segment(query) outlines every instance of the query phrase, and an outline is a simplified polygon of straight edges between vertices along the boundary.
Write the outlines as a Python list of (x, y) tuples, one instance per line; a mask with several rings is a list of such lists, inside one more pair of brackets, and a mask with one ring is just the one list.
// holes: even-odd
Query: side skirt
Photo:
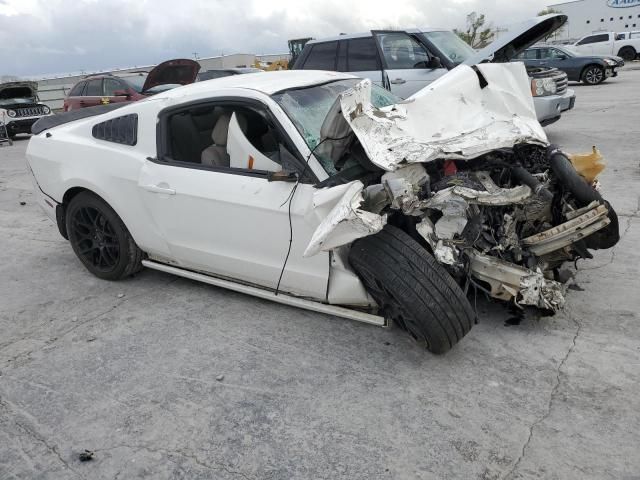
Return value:
[(276, 295), (271, 291), (230, 281), (148, 260), (143, 260), (142, 264), (146, 267), (223, 288), (283, 304), (365, 323), (384, 327), (388, 326), (386, 320), (382, 317), (342, 307), (322, 303), (283, 294)]

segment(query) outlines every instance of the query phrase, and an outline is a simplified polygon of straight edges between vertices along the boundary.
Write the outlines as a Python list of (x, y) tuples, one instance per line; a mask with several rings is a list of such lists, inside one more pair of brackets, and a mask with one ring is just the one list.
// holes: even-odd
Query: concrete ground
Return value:
[[(452, 352), (438, 358), (418, 348), (398, 329), (383, 329), (275, 304), (148, 270), (127, 281), (111, 283), (92, 278), (35, 203), (24, 161), (25, 139), (0, 151), (0, 479), (177, 479), (522, 479), (640, 479), (640, 251), (639, 193), (640, 189), (640, 71), (623, 70), (619, 77), (596, 87), (575, 86), (578, 96), (576, 108), (547, 130), (551, 140), (571, 152), (588, 151), (594, 143), (603, 151), (609, 166), (601, 177), (603, 191), (619, 213), (622, 241), (612, 250), (595, 252), (595, 260), (578, 262), (577, 289), (569, 291), (566, 311), (552, 318), (527, 317), (520, 325), (504, 326), (510, 315), (502, 306), (479, 300), (480, 322)], [(81, 462), (78, 455), (86, 449), (96, 452), (92, 461)]]

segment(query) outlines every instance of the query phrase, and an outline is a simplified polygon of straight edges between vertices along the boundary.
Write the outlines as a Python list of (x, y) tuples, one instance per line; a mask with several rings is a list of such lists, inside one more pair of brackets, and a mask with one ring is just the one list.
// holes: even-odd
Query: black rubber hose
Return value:
[(580, 208), (588, 205), (594, 201), (599, 201), (607, 207), (608, 211), (608, 216), (611, 222), (608, 226), (586, 238), (587, 247), (593, 249), (603, 249), (610, 248), (617, 244), (620, 238), (619, 233), (619, 225), (617, 215), (615, 211), (609, 203), (603, 199), (601, 195), (576, 171), (573, 165), (566, 155), (555, 146), (551, 145), (547, 150), (547, 155), (550, 166), (560, 184), (573, 195)]
[(520, 165), (517, 165), (511, 168), (511, 172), (514, 179), (525, 185), (529, 186), (534, 193), (547, 201), (551, 201), (553, 198), (553, 194), (528, 171)]

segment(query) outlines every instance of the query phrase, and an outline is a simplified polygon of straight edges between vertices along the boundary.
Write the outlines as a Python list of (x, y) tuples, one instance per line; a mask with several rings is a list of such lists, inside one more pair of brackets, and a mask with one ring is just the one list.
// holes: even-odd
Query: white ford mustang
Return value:
[(554, 311), (564, 304), (561, 263), (590, 255), (588, 249), (612, 247), (619, 239), (616, 213), (592, 186), (599, 165), (595, 156), (581, 158), (592, 168), (581, 171), (561, 151), (549, 146), (535, 113), (523, 64), (489, 65), (456, 68), (407, 101), (400, 102), (387, 91), (346, 74), (308, 71), (278, 72), (227, 77), (178, 88), (132, 104), (91, 108), (47, 118), (36, 124), (26, 153), (40, 203), (87, 269), (102, 279), (117, 280), (148, 267), (284, 303), (380, 325), (392, 320), (435, 353), (446, 352), (470, 330), (476, 316), (466, 296), (469, 288), (502, 300)]

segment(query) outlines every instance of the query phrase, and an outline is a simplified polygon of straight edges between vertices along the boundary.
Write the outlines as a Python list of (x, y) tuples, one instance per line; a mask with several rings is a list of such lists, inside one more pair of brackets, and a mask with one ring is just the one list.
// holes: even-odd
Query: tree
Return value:
[[(537, 16), (542, 16), (550, 14), (560, 14), (564, 12), (562, 12), (551, 7), (548, 7), (538, 12)], [(565, 27), (563, 27), (548, 35), (543, 39), (544, 42), (548, 41), (551, 37), (557, 38), (558, 35), (563, 32), (564, 28)]]
[(474, 49), (480, 49), (485, 47), (493, 40), (494, 36), (490, 24), (485, 27), (486, 19), (484, 14), (479, 15), (474, 11), (467, 15), (466, 19), (467, 23), (466, 31), (461, 31), (454, 28), (454, 32)]

